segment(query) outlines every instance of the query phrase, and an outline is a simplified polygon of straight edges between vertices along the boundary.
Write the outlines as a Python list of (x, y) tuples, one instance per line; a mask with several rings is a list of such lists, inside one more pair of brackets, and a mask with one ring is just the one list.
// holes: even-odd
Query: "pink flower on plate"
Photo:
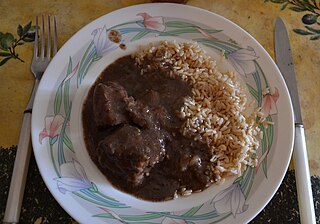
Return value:
[(146, 29), (154, 30), (162, 32), (167, 28), (165, 27), (163, 17), (159, 16), (157, 16), (153, 17), (146, 13), (140, 13), (136, 15), (138, 16), (142, 16), (144, 21), (144, 25)]
[(39, 140), (40, 144), (42, 144), (42, 140), (46, 137), (48, 137), (52, 139), (59, 135), (61, 131), (62, 126), (65, 118), (62, 115), (58, 114), (54, 116), (47, 116), (45, 119), (45, 128), (40, 132), (39, 136)]
[(264, 114), (266, 118), (267, 116), (277, 114), (277, 112), (278, 112), (276, 103), (279, 97), (279, 92), (277, 88), (275, 88), (275, 90), (273, 94), (270, 93), (270, 91), (266, 94), (263, 96), (261, 110), (263, 114)]
[(74, 75), (78, 72), (79, 66), (80, 63), (78, 62), (77, 64), (72, 70), (66, 77), (64, 81), (65, 82), (69, 80), (74, 76), (76, 76)]
[(205, 37), (209, 39), (216, 39), (217, 41), (217, 38), (213, 35), (205, 31), (198, 27), (197, 30)]
[(117, 213), (112, 210), (102, 207), (98, 207), (109, 214), (115, 219), (122, 223), (127, 223), (123, 220), (122, 219)]

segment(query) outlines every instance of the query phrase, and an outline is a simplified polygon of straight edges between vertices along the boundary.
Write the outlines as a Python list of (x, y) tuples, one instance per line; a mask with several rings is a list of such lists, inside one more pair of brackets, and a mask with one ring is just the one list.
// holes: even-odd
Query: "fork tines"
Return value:
[[(40, 28), (38, 20), (38, 15), (36, 18), (36, 28), (35, 32), (34, 51), (34, 57), (39, 57), (43, 59), (45, 56), (45, 51), (46, 53), (46, 57), (50, 59), (51, 55), (55, 55), (57, 51), (57, 34), (56, 21), (56, 17), (52, 15), (53, 19), (53, 23), (54, 29), (53, 27), (54, 32), (53, 37), (53, 50), (51, 50), (52, 41), (51, 38), (51, 17), (49, 14), (47, 17), (47, 25), (45, 22), (45, 17), (43, 14), (41, 17), (41, 28)], [(39, 51), (39, 36), (41, 36), (41, 42), (40, 53)], [(44, 45), (47, 40), (47, 46)], [(46, 32), (48, 32), (48, 35), (46, 35)]]

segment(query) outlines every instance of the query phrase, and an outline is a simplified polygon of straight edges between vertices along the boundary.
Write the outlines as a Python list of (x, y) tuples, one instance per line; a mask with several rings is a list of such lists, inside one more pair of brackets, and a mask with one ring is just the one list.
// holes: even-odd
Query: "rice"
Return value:
[[(208, 145), (212, 156), (210, 160), (211, 169), (215, 174), (216, 182), (224, 182), (224, 177), (232, 175), (241, 175), (244, 170), (249, 166), (253, 167), (257, 165), (257, 160), (256, 151), (259, 146), (259, 142), (258, 138), (263, 136), (260, 131), (256, 122), (257, 116), (262, 122), (263, 117), (260, 111), (256, 110), (248, 115), (247, 108), (249, 104), (245, 89), (237, 79), (234, 72), (221, 73), (218, 69), (216, 61), (206, 54), (204, 50), (195, 42), (183, 42), (183, 43), (164, 41), (157, 43), (153, 43), (143, 48), (133, 55), (138, 66), (141, 66), (141, 74), (150, 69), (164, 69), (168, 71), (171, 77), (179, 77), (186, 82), (192, 87), (192, 96), (184, 98), (184, 103), (177, 115), (185, 121), (181, 129), (181, 133), (186, 136), (191, 137), (196, 141), (204, 143)], [(185, 194), (192, 194), (187, 190)]]

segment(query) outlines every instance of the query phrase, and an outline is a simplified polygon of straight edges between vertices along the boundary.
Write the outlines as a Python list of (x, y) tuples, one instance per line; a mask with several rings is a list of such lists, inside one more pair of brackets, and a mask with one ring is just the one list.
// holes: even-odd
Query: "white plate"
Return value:
[[(101, 17), (87, 25), (73, 36), (60, 50), (51, 62), (42, 79), (36, 96), (32, 118), (32, 137), (34, 152), (40, 172), (49, 190), (64, 209), (80, 223), (232, 223), (247, 223), (258, 214), (272, 197), (278, 188), (285, 174), (291, 157), (293, 142), (293, 114), (288, 92), (281, 74), (272, 59), (258, 42), (240, 27), (220, 16), (204, 10), (184, 5), (170, 4), (144, 4), (118, 10)], [(215, 185), (201, 193), (197, 193), (185, 198), (157, 203), (143, 201), (114, 189), (91, 161), (84, 146), (81, 119), (81, 110), (83, 101), (91, 84), (105, 67), (119, 57), (134, 51), (141, 45), (162, 39), (196, 41), (203, 46), (210, 55), (217, 60), (218, 65), (222, 70), (233, 69), (247, 87), (257, 106), (263, 107), (269, 121), (275, 123), (267, 129), (263, 129), (264, 137), (258, 150), (259, 164), (258, 168), (248, 168), (241, 177), (228, 179), (222, 186)], [(121, 43), (127, 46), (126, 50), (120, 49), (119, 44), (112, 43), (107, 35), (111, 29), (119, 31), (122, 37)], [(222, 52), (226, 57), (225, 61), (221, 61)]]

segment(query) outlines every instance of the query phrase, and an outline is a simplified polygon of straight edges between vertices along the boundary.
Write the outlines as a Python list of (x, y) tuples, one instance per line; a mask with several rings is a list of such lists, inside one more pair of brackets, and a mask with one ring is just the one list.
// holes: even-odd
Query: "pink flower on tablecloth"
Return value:
[(162, 32), (166, 29), (165, 24), (164, 26), (164, 21), (163, 17), (159, 16), (157, 16), (153, 17), (146, 13), (140, 13), (136, 15), (138, 16), (142, 16), (144, 21), (143, 22), (144, 25), (146, 29), (155, 30)]
[(212, 201), (214, 209), (215, 209), (218, 214), (222, 214), (231, 212), (235, 218), (236, 214), (240, 214), (246, 211), (248, 207), (248, 206), (245, 202), (245, 197), (243, 193), (239, 184), (235, 183), (230, 186), (216, 195), (213, 199)]
[(61, 129), (65, 119), (62, 115), (58, 114), (54, 116), (47, 116), (45, 119), (45, 128), (40, 132), (39, 136), (39, 140), (40, 144), (42, 144), (42, 140), (46, 137), (48, 137), (51, 139), (52, 139), (59, 135), (61, 131)]
[(279, 92), (277, 88), (275, 88), (275, 90), (273, 94), (272, 94), (269, 92), (263, 96), (261, 110), (263, 114), (264, 114), (266, 118), (267, 116), (277, 114), (277, 112), (278, 112), (276, 103), (279, 97)]

